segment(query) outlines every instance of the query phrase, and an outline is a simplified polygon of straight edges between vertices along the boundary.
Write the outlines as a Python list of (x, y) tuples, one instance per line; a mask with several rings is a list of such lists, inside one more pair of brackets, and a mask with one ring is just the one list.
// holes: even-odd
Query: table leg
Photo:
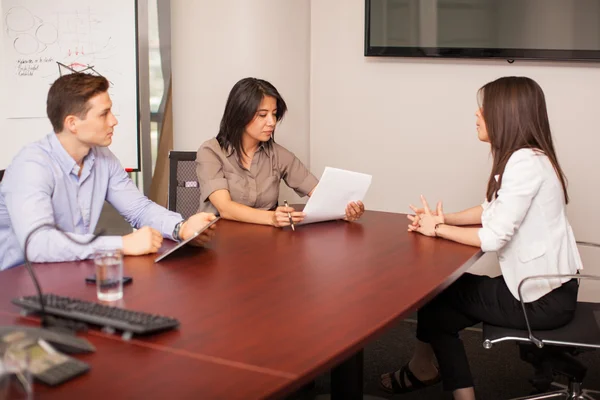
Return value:
[(363, 366), (364, 352), (361, 348), (361, 350), (331, 370), (331, 400), (363, 400)]
[(363, 362), (364, 354), (362, 348), (361, 350), (331, 370), (331, 395), (319, 395), (314, 400), (384, 400), (386, 399), (369, 395), (363, 395)]

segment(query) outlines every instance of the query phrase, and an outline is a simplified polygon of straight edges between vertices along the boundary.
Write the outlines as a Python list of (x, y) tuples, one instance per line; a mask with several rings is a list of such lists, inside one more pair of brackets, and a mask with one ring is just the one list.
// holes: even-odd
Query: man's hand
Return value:
[[(182, 225), (180, 229), (180, 237), (184, 240), (186, 240), (192, 236), (197, 232), (201, 231), (208, 223), (217, 217), (211, 213), (202, 213), (204, 212), (195, 214), (186, 220)], [(201, 234), (189, 243), (189, 244), (197, 246), (202, 246), (209, 242), (215, 235), (216, 224), (213, 224)]]
[(133, 233), (123, 236), (123, 255), (141, 255), (153, 253), (156, 253), (161, 246), (163, 239), (161, 234), (156, 230), (148, 226), (144, 226)]

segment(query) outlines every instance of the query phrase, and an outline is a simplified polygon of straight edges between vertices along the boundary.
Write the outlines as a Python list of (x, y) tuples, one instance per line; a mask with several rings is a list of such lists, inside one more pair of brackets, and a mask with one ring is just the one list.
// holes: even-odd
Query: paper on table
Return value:
[(326, 167), (321, 179), (307, 203), (303, 211), (307, 214), (304, 219), (299, 225), (344, 218), (345, 214), (345, 208), (349, 202), (363, 200), (371, 183), (372, 176), (365, 174), (330, 167)]

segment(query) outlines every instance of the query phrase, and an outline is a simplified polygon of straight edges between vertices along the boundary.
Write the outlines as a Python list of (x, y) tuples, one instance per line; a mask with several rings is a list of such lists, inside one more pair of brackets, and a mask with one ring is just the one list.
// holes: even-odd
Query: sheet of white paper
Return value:
[(345, 214), (345, 208), (349, 202), (363, 200), (371, 183), (372, 176), (365, 174), (330, 167), (326, 167), (324, 172), (317, 186), (312, 195), (309, 199), (304, 209), (306, 216), (304, 220), (298, 225), (344, 218)]

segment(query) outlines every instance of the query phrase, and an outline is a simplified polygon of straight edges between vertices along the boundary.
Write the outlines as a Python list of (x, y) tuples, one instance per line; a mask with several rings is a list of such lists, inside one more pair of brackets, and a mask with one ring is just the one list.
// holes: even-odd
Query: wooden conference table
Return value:
[[(89, 373), (57, 388), (36, 385), (36, 398), (165, 398), (169, 395), (179, 398), (232, 399), (281, 398), (332, 368), (332, 398), (360, 398), (362, 390), (362, 348), (390, 325), (408, 315), (449, 285), (472, 265), (481, 254), (476, 248), (406, 232), (407, 220), (404, 214), (367, 211), (358, 223), (336, 221), (297, 227), (297, 231), (219, 220), (216, 239), (205, 249), (187, 249), (157, 264), (153, 263), (155, 256), (125, 257), (125, 274), (133, 277), (134, 283), (124, 288), (124, 298), (117, 306), (171, 316), (180, 319), (180, 329), (125, 341), (119, 336), (91, 330), (84, 335), (97, 347), (96, 353), (76, 356), (92, 365)], [(95, 287), (84, 283), (85, 276), (93, 272), (92, 261), (34, 265), (43, 291), (95, 301)], [(0, 273), (0, 325), (30, 323), (31, 319), (18, 316), (19, 309), (10, 303), (11, 298), (36, 293), (25, 268), (18, 267)], [(174, 244), (168, 240), (161, 251)]]

